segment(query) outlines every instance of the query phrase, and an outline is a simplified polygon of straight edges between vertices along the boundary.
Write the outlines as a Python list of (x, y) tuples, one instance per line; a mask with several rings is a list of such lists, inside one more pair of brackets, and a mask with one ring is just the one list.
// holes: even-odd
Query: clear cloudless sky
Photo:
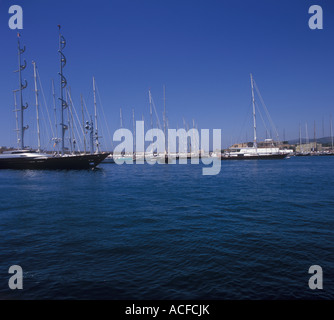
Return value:
[[(81, 92), (91, 113), (93, 110), (92, 76), (95, 76), (110, 133), (120, 127), (119, 111), (122, 107), (124, 127), (132, 128), (132, 108), (138, 121), (144, 117), (149, 128), (149, 112), (148, 91), (150, 87), (161, 123), (163, 107), (163, 85), (166, 85), (166, 105), (170, 128), (183, 127), (183, 119), (191, 128), (193, 119), (198, 128), (222, 128), (223, 145), (247, 139), (252, 141), (251, 93), (249, 73), (253, 73), (257, 85), (282, 139), (298, 138), (300, 122), (305, 136), (305, 123), (308, 123), (309, 136), (313, 138), (313, 128), (315, 120), (318, 137), (322, 136), (324, 123), (325, 136), (329, 136), (330, 115), (334, 115), (334, 2), (330, 0), (225, 0), (98, 0), (92, 1), (54, 0), (0, 0), (0, 116), (0, 145), (16, 146), (14, 104), (12, 90), (18, 87), (17, 74), (12, 72), (17, 69), (17, 30), (10, 30), (8, 26), (10, 5), (17, 4), (23, 7), (23, 30), (20, 30), (22, 45), (27, 46), (23, 57), (28, 62), (22, 76), (28, 81), (28, 88), (24, 90), (24, 100), (30, 104), (25, 114), (25, 122), (31, 126), (26, 133), (26, 145), (37, 146), (32, 59), (37, 63), (45, 97), (52, 117), (52, 102), (51, 79), (55, 79), (57, 96), (59, 96), (59, 84), (58, 23), (67, 42), (64, 52), (67, 62), (64, 72), (71, 90), (73, 101), (79, 114)], [(316, 4), (323, 7), (323, 30), (311, 30), (308, 25), (310, 6)], [(261, 119), (258, 114), (259, 138), (266, 138), (261, 126)], [(111, 145), (108, 136), (104, 136), (104, 146)]]

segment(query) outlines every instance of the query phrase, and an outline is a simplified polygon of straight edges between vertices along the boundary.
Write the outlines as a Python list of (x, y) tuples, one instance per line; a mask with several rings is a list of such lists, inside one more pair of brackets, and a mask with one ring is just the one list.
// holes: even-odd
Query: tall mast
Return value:
[[(68, 123), (67, 127), (69, 130), (69, 136), (70, 150), (71, 154), (73, 152), (72, 143), (72, 129), (73, 129), (71, 125), (70, 110), (71, 109), (69, 106), (67, 109), (67, 119)], [(68, 89), (65, 89), (66, 98), (65, 100), (68, 107), (68, 105)]]
[(313, 147), (314, 150), (312, 151), (316, 151), (317, 147), (316, 138), (316, 124), (314, 120), (314, 149)]
[[(188, 131), (186, 129), (186, 125), (185, 120), (186, 119), (182, 118), (183, 122), (183, 126), (184, 130)], [(186, 151), (187, 154), (189, 147), (189, 142), (187, 137)], [(180, 149), (180, 145), (179, 143), (179, 147)]]
[(150, 121), (151, 129), (153, 129), (153, 124), (152, 109), (152, 101), (151, 92), (149, 88), (149, 97), (150, 113)]
[(135, 118), (134, 109), (132, 109), (133, 126), (133, 134), (134, 150), (134, 156), (136, 153), (136, 138), (135, 123)]
[(63, 68), (65, 67), (66, 63), (66, 59), (63, 53), (63, 49), (64, 49), (66, 45), (66, 41), (64, 37), (62, 35), (60, 31), (61, 26), (59, 25), (58, 24), (59, 32), (59, 49), (58, 51), (60, 55), (60, 74), (59, 72), (60, 78), (60, 99), (59, 97), (61, 104), (61, 117), (62, 135), (61, 139), (62, 143), (61, 152), (63, 156), (65, 153), (65, 132), (68, 128), (68, 127), (64, 122), (64, 111), (68, 106), (67, 102), (64, 99), (64, 88), (66, 87), (67, 83), (66, 79), (63, 74)]
[(84, 132), (83, 136), (84, 140), (84, 154), (86, 154), (86, 140), (85, 127), (84, 112), (83, 103), (83, 99), (82, 94), (80, 95), (81, 99), (81, 104), (82, 118), (83, 134)]
[(57, 119), (57, 110), (56, 105), (55, 90), (54, 81), (52, 78), (52, 87), (53, 103), (54, 111), (55, 125), (56, 139), (58, 134), (57, 132), (58, 128)]
[(89, 125), (90, 131), (90, 144), (91, 154), (95, 153), (94, 152), (94, 125), (93, 123), (92, 116), (90, 116), (90, 127)]
[(38, 150), (36, 151), (40, 152), (41, 150), (41, 146), (40, 131), (39, 114), (39, 107), (38, 94), (37, 79), (36, 66), (36, 62), (34, 61), (31, 63), (33, 64), (34, 72), (34, 80), (35, 92), (36, 108), (36, 112), (37, 128), (38, 146)]
[(69, 108), (70, 116), (70, 127), (71, 137), (72, 153), (75, 154), (76, 142), (74, 130), (74, 126), (73, 109), (73, 102), (71, 96), (71, 89), (69, 86), (68, 93), (68, 97), (70, 104)]
[(254, 83), (252, 74), (250, 74), (251, 80), (252, 97), (253, 113), (253, 117), (254, 135), (254, 141), (253, 146), (256, 150), (257, 152), (257, 144), (256, 127), (256, 122), (255, 105), (254, 88)]
[(120, 128), (123, 128), (122, 117), (122, 110), (120, 107)]
[(164, 112), (163, 117), (164, 125), (164, 129), (165, 145), (165, 155), (167, 150), (166, 143), (167, 143), (166, 132), (166, 95), (165, 84), (163, 87), (163, 91), (164, 107)]
[[(197, 142), (196, 140), (195, 142), (195, 138), (193, 133), (192, 132), (192, 137), (194, 141), (193, 145), (194, 145), (193, 149), (196, 150)], [(195, 123), (194, 119), (192, 119), (193, 129), (195, 129)]]
[[(150, 125), (151, 129), (153, 130), (153, 121), (152, 108), (152, 98), (150, 88), (149, 90), (149, 99), (150, 115)], [(151, 138), (153, 142), (153, 131), (152, 131)], [(153, 152), (154, 150), (152, 146), (152, 148), (152, 154), (155, 152)]]
[(307, 149), (308, 150), (307, 152), (311, 151), (310, 148), (309, 143), (309, 139), (308, 128), (307, 123), (306, 121), (305, 126), (306, 139)]
[[(197, 139), (196, 135), (192, 134), (194, 142), (194, 150), (199, 152), (200, 149), (200, 145), (198, 140)], [(195, 121), (196, 120), (192, 119), (193, 125), (193, 129), (199, 130), (198, 129), (197, 123), (195, 126)]]
[(333, 129), (332, 116), (330, 116), (330, 128), (331, 142), (331, 148), (333, 151), (333, 141), (334, 143), (333, 138)]
[(98, 134), (98, 128), (97, 111), (96, 94), (95, 77), (93, 77), (93, 88), (94, 102), (94, 106), (95, 124), (95, 137), (96, 149), (96, 153), (99, 153), (100, 149), (99, 147)]
[[(53, 104), (54, 110), (55, 128), (55, 136), (53, 140), (55, 141), (55, 146), (57, 146), (59, 141), (58, 136), (58, 131), (57, 116), (56, 99), (55, 90), (54, 81), (52, 78), (52, 86)], [(58, 151), (59, 151), (58, 147), (57, 150)]]
[[(189, 143), (189, 152), (192, 153), (192, 141), (190, 138)], [(187, 127), (186, 131), (189, 132), (189, 125), (187, 122)]]
[(299, 123), (299, 139), (300, 153), (301, 151), (302, 146), (301, 131), (301, 126)]
[(21, 54), (25, 52), (25, 45), (21, 50), (20, 43), (20, 35), (18, 32), (18, 62), (19, 70), (18, 68), (19, 76), (19, 87), (20, 107), (20, 126), (21, 124), (20, 133), (20, 148), (24, 150), (24, 133), (27, 128), (28, 130), (28, 126), (24, 126), (24, 110), (28, 107), (27, 103), (24, 107), (23, 102), (23, 96), (22, 92), (27, 86), (27, 82), (25, 79), (25, 84), (22, 84), (22, 76), (21, 71), (23, 71), (26, 67), (26, 62), (24, 59), (24, 63), (22, 66), (21, 61)]
[(17, 134), (17, 147), (20, 148), (20, 134), (18, 118), (18, 112), (19, 110), (17, 109), (17, 105), (16, 92), (20, 90), (13, 90), (14, 100), (14, 108), (16, 123), (16, 128), (15, 130)]

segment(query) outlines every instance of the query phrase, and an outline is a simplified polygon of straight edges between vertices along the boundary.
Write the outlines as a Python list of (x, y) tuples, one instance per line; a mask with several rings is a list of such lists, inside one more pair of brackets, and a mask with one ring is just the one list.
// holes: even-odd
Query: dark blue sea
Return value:
[[(334, 157), (292, 157), (284, 160), (236, 161), (223, 161), (220, 174), (215, 176), (202, 176), (202, 165), (128, 165), (102, 164), (96, 171), (0, 171), (0, 299), (215, 299), (219, 300), (240, 299), (334, 299)], [(23, 270), (23, 290), (9, 290), (8, 283), (10, 276), (8, 270), (11, 265), (20, 265)], [(323, 271), (323, 289), (310, 290), (308, 283), (311, 276), (308, 272), (311, 265), (320, 265)]]

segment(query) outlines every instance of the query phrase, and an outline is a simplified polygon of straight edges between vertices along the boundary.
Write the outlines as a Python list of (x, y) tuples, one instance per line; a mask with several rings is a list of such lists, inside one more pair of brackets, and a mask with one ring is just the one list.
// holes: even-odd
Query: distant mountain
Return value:
[[(331, 144), (332, 138), (330, 137), (324, 137), (320, 138), (316, 138), (316, 142), (320, 143), (321, 144)], [(299, 144), (300, 142), (299, 137), (298, 139), (288, 140), (289, 144)], [(305, 144), (307, 139), (303, 138), (301, 140), (303, 144)], [(314, 142), (314, 140), (315, 139), (311, 138), (309, 140), (310, 143)]]

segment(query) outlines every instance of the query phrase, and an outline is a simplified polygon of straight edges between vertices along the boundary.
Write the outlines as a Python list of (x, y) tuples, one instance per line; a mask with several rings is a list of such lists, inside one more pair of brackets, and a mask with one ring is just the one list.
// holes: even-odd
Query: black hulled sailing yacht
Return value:
[(23, 106), (23, 96), (22, 91), (27, 87), (27, 83), (25, 79), (25, 84), (22, 84), (22, 72), (26, 67), (26, 62), (24, 59), (24, 64), (21, 63), (21, 56), (25, 51), (25, 47), (21, 48), (20, 43), (20, 36), (18, 33), (18, 61), (19, 67), (18, 71), (19, 77), (19, 89), (18, 89), (20, 100), (20, 127), (19, 131), (20, 137), (18, 142), (20, 146), (18, 150), (3, 152), (5, 153), (0, 154), (0, 169), (85, 169), (94, 168), (107, 157), (110, 153), (100, 153), (98, 147), (95, 153), (87, 154), (65, 154), (65, 132), (68, 128), (64, 123), (64, 110), (68, 107), (63, 94), (67, 83), (63, 73), (63, 69), (66, 63), (65, 57), (63, 53), (66, 43), (65, 39), (59, 31), (60, 77), (60, 98), (61, 107), (62, 133), (61, 144), (62, 142), (61, 154), (51, 155), (52, 154), (41, 153), (40, 150), (37, 151), (25, 149), (24, 140), (24, 134), (28, 127), (29, 126), (24, 126), (24, 110), (27, 109), (28, 105)]

